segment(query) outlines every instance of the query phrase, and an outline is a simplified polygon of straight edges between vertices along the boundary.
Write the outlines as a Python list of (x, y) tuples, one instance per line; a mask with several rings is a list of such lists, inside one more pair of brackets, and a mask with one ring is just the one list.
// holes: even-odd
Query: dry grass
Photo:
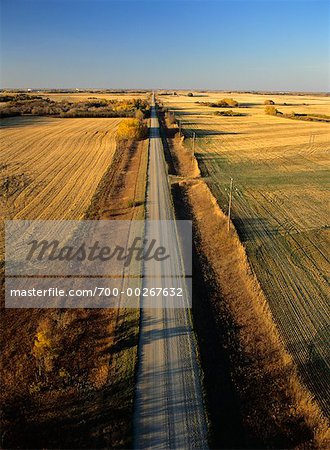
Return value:
[(177, 172), (180, 176), (187, 177), (200, 177), (200, 171), (196, 160), (191, 149), (187, 149), (183, 144), (182, 146), (183, 140), (178, 134), (173, 138), (172, 149), (172, 156), (175, 168)]
[[(297, 365), (301, 376), (311, 390), (326, 413), (330, 413), (330, 381), (329, 377), (330, 359), (328, 346), (329, 334), (328, 276), (329, 272), (328, 191), (328, 174), (329, 160), (327, 152), (330, 138), (329, 125), (324, 123), (309, 123), (264, 115), (264, 100), (273, 99), (277, 108), (284, 112), (302, 112), (330, 114), (330, 101), (328, 97), (299, 96), (208, 93), (206, 97), (162, 97), (162, 102), (181, 117), (185, 136), (185, 148), (192, 148), (192, 131), (197, 132), (196, 154), (202, 174), (207, 177), (207, 182), (222, 208), (227, 212), (229, 177), (234, 177), (233, 219), (253, 270), (257, 276), (285, 344)], [(199, 105), (196, 101), (217, 101), (225, 96), (231, 96), (244, 106), (238, 109), (247, 116), (239, 117), (223, 117), (214, 115), (214, 108)], [(310, 135), (315, 135), (314, 142), (310, 142)], [(286, 102), (292, 106), (280, 106)]]

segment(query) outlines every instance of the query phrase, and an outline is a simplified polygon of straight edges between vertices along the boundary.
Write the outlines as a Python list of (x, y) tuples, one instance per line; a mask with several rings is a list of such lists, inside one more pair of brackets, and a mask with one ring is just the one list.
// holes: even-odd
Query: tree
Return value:
[(268, 115), (274, 115), (274, 116), (278, 114), (278, 110), (273, 106), (270, 105), (265, 107), (265, 113)]
[(232, 98), (226, 98), (222, 100), (227, 106), (232, 107), (236, 107), (238, 106), (238, 102)]
[(39, 324), (35, 338), (32, 353), (36, 360), (38, 368), (38, 373), (40, 377), (43, 372), (46, 376), (53, 370), (55, 361), (58, 355), (58, 344), (56, 336), (54, 330), (54, 324), (52, 320), (48, 318), (46, 318), (39, 323)]
[(167, 120), (167, 123), (170, 125), (172, 125), (176, 123), (176, 121), (175, 116), (173, 112), (167, 112), (166, 116)]
[(128, 119), (122, 121), (119, 125), (117, 132), (117, 138), (120, 140), (140, 140), (146, 138), (148, 133), (148, 129), (144, 122), (140, 121), (137, 119)]
[(142, 110), (141, 109), (137, 109), (135, 113), (135, 118), (139, 120), (140, 121), (142, 121), (144, 118), (144, 114)]
[(225, 98), (215, 103), (211, 103), (210, 106), (215, 107), (235, 107), (239, 106), (238, 102), (232, 98)]
[(193, 97), (193, 94), (194, 93), (190, 92), (186, 95), (189, 97)]

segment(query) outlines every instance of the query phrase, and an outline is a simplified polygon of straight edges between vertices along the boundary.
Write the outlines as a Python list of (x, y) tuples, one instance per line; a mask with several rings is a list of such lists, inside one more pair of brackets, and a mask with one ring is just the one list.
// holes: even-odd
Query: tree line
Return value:
[(148, 118), (150, 115), (150, 107), (147, 101), (142, 99), (114, 100), (97, 99), (89, 101), (78, 102), (56, 101), (38, 96), (30, 96), (23, 94), (15, 96), (5, 95), (0, 96), (0, 101), (7, 104), (0, 109), (0, 118), (25, 115), (64, 117), (62, 118), (103, 117), (134, 117), (138, 114), (140, 118)]

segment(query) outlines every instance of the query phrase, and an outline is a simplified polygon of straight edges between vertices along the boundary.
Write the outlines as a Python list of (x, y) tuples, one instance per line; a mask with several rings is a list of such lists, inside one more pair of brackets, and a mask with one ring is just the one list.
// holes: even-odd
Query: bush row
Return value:
[(271, 105), (269, 105), (265, 107), (265, 112), (267, 115), (280, 116), (286, 118), (300, 120), (309, 121), (330, 122), (330, 116), (322, 114), (314, 114), (296, 113), (293, 111), (289, 114), (283, 113)]
[(17, 116), (29, 114), (40, 116), (79, 117), (133, 117), (137, 115), (139, 119), (149, 117), (150, 113), (150, 107), (147, 101), (139, 99), (125, 100), (109, 100), (97, 99), (85, 102), (75, 102), (75, 103), (64, 101), (59, 102), (48, 99), (35, 96), (33, 97), (18, 95), (20, 96), (11, 96), (11, 100), (4, 100), (9, 104), (0, 109), (0, 117), (4, 117)]
[(237, 107), (239, 106), (239, 103), (235, 100), (232, 98), (225, 98), (216, 102), (195, 102), (204, 106), (215, 107), (224, 107), (228, 108)]
[(145, 139), (148, 135), (148, 128), (144, 120), (140, 120), (137, 118), (133, 118), (131, 119), (123, 120), (119, 125), (117, 132), (117, 140), (140, 140)]

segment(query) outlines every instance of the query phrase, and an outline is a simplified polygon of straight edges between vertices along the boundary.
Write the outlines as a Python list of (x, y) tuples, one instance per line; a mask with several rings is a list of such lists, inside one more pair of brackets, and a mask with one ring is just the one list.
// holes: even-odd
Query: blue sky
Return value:
[(1, 0), (1, 62), (0, 81), (1, 87), (47, 88), (54, 87), (154, 88), (295, 90), (320, 91), (329, 90), (330, 69), (329, 2), (316, 0), (212, 0), (145, 1), (141, 0)]

